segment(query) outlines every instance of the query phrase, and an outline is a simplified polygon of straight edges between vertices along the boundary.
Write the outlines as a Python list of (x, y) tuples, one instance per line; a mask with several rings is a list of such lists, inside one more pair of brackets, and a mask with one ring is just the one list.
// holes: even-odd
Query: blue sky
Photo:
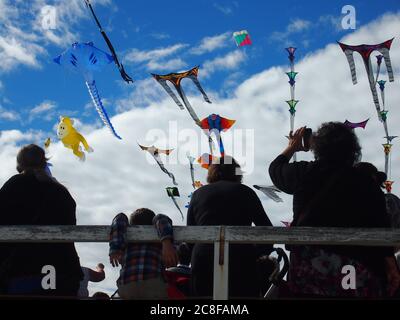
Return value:
[[(286, 73), (289, 67), (285, 46), (292, 45), (298, 47), (296, 63), (297, 78), (296, 96), (300, 101), (296, 115), (296, 126), (307, 125), (315, 130), (322, 122), (350, 120), (356, 122), (371, 118), (365, 130), (356, 130), (363, 148), (363, 160), (372, 162), (382, 171), (384, 166), (382, 124), (378, 121), (362, 60), (355, 55), (358, 84), (353, 86), (346, 57), (335, 41), (341, 40), (349, 44), (378, 43), (399, 36), (400, 16), (398, 1), (319, 1), (140, 1), (92, 0), (94, 8), (127, 71), (136, 81), (132, 84), (123, 83), (115, 66), (109, 65), (95, 75), (98, 88), (116, 129), (124, 139), (119, 142), (104, 128), (91, 102), (82, 75), (66, 72), (52, 60), (76, 41), (93, 41), (102, 51), (107, 48), (82, 0), (55, 1), (45, 0), (0, 0), (0, 163), (0, 186), (15, 173), (15, 157), (21, 145), (32, 142), (42, 144), (50, 134), (54, 139), (49, 151), (54, 176), (66, 186), (76, 200), (78, 224), (108, 225), (117, 212), (131, 212), (138, 207), (149, 207), (158, 213), (168, 214), (176, 224), (186, 224), (164, 190), (172, 181), (137, 147), (137, 142), (175, 149), (171, 156), (162, 160), (177, 179), (181, 196), (178, 202), (183, 211), (192, 188), (186, 154), (188, 149), (194, 157), (208, 151), (207, 140), (190, 119), (186, 111), (180, 110), (168, 95), (150, 76), (150, 72), (161, 74), (188, 69), (200, 64), (199, 80), (214, 104), (204, 103), (189, 81), (182, 83), (190, 101), (201, 118), (214, 112), (236, 121), (234, 128), (223, 134), (225, 149), (246, 167), (244, 181), (249, 186), (256, 184), (271, 184), (267, 171), (268, 165), (286, 146), (289, 127), (289, 116), (286, 103), (290, 95)], [(82, 164), (57, 141), (54, 128), (60, 115), (74, 117), (77, 126), (94, 150)], [(118, 270), (108, 266), (108, 244), (76, 244), (83, 265), (93, 267), (100, 261), (106, 265), (107, 280), (90, 289), (114, 293)], [(400, 113), (397, 108), (400, 101), (400, 40), (396, 38), (390, 51), (395, 81), (386, 85), (386, 104), (389, 109), (388, 126), (392, 135), (400, 135), (396, 126), (400, 121)], [(281, 221), (290, 221), (292, 216), (291, 195), (281, 194), (284, 203), (276, 203), (258, 192), (266, 211), (274, 225), (282, 227)], [(56, 30), (44, 31), (41, 27), (40, 10), (45, 4), (56, 6), (58, 14)], [(357, 27), (354, 31), (340, 29), (342, 6), (352, 4), (356, 8)], [(396, 181), (393, 190), (398, 195), (400, 188), (399, 145), (394, 141), (391, 178)], [(245, 29), (249, 31), (253, 46), (237, 48), (232, 38), (232, 32)], [(235, 149), (235, 137), (235, 133), (243, 133), (245, 143), (241, 148)], [(205, 181), (206, 171), (195, 165), (196, 180)], [(191, 129), (198, 139), (189, 144), (184, 133)], [(313, 154), (299, 153), (298, 160), (311, 160)], [(161, 131), (166, 136), (154, 137), (154, 129)], [(388, 77), (383, 67), (382, 80)]]

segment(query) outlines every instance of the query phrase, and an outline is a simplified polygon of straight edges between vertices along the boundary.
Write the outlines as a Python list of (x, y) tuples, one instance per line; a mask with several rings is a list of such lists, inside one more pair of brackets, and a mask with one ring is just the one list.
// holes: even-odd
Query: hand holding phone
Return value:
[(310, 149), (311, 140), (312, 134), (312, 129), (310, 128), (306, 128), (303, 137), (303, 145), (304, 151), (309, 151)]

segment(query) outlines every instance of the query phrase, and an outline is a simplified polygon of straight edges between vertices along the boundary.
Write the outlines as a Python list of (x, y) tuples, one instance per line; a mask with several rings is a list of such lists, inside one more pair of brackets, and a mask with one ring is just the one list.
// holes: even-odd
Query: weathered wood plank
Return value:
[[(400, 246), (400, 229), (368, 229), (326, 228), (291, 228), (269, 227), (226, 227), (225, 240), (231, 243), (298, 244), (350, 245), (375, 246)], [(0, 242), (99, 242), (108, 242), (110, 227), (106, 226), (0, 226)], [(219, 226), (193, 227), (175, 226), (174, 230), (175, 240), (199, 243), (210, 243), (219, 240)], [(159, 241), (155, 229), (151, 226), (137, 226), (128, 228), (128, 241), (155, 242)]]
[[(0, 226), (0, 242), (108, 242), (109, 238), (110, 226), (93, 226)], [(218, 238), (219, 232), (219, 227), (180, 227), (178, 226), (174, 228), (174, 235), (176, 240), (184, 240), (189, 242), (204, 243), (212, 243)], [(153, 242), (158, 242), (159, 240), (156, 230), (151, 226), (136, 226), (128, 228), (128, 241)]]
[(310, 244), (333, 245), (348, 245), (371, 246), (400, 246), (400, 229), (361, 229), (339, 228), (325, 228), (295, 227), (290, 228), (278, 227), (230, 227), (226, 229), (225, 239), (232, 243), (236, 242), (247, 243), (272, 244)]

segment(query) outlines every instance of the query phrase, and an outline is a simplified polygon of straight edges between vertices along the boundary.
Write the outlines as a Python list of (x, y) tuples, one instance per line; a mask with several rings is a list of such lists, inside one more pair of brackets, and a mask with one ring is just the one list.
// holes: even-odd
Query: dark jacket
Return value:
[[(263, 208), (261, 202), (254, 191), (243, 184), (225, 181), (221, 181), (201, 187), (193, 194), (188, 211), (187, 224), (194, 226), (217, 226), (221, 225), (232, 226), (249, 226), (253, 223), (257, 226), (268, 226), (272, 225)], [(239, 297), (258, 297), (259, 289), (256, 267), (256, 260), (259, 255), (270, 253), (272, 246), (230, 245), (229, 264), (229, 295)], [(193, 249), (191, 262), (192, 272), (193, 294), (197, 296), (212, 296), (213, 288), (213, 271), (214, 249), (213, 245), (205, 244), (196, 244)]]
[[(0, 225), (76, 225), (76, 218), (75, 214), (76, 204), (67, 189), (62, 185), (52, 181), (40, 181), (32, 174), (18, 174), (9, 179), (0, 190)], [(41, 275), (43, 265), (51, 265), (55, 267), (56, 273), (56, 286), (61, 289), (66, 283), (68, 287), (79, 287), (79, 282), (83, 277), (78, 256), (73, 243), (65, 243), (61, 244), (53, 243), (42, 243), (38, 244), (28, 243), (12, 244), (0, 244), (0, 267), (5, 261), (8, 265), (11, 261), (12, 266), (7, 272), (7, 278)]]
[[(390, 221), (387, 213), (384, 194), (376, 182), (370, 177), (349, 166), (340, 165), (336, 163), (324, 161), (304, 162), (304, 161), (289, 163), (289, 159), (283, 155), (279, 155), (270, 165), (269, 172), (274, 185), (284, 192), (293, 195), (293, 226), (326, 227), (361, 228), (390, 228)], [(384, 274), (384, 267), (382, 262), (384, 257), (393, 255), (393, 248), (361, 247), (331, 246), (324, 248), (360, 260), (368, 265), (377, 272)]]

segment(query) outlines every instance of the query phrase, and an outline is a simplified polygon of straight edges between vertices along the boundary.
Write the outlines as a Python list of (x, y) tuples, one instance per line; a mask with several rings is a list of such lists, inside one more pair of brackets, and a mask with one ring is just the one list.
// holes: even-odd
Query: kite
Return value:
[(173, 151), (172, 149), (168, 150), (163, 150), (159, 149), (154, 146), (148, 147), (143, 146), (139, 144), (139, 147), (144, 151), (146, 151), (150, 153), (153, 157), (159, 166), (161, 170), (171, 178), (174, 185), (178, 185), (173, 174), (166, 169), (159, 155), (160, 155), (160, 153), (164, 154), (168, 156)]
[(388, 175), (389, 167), (389, 160), (392, 146), (394, 146), (390, 143), (387, 143), (383, 144), (383, 145), (385, 157), (385, 171), (386, 175)]
[(80, 145), (82, 144), (87, 152), (93, 152), (93, 150), (88, 144), (85, 138), (73, 127), (74, 121), (68, 117), (60, 117), (60, 121), (57, 127), (57, 135), (65, 147), (73, 150), (74, 155), (76, 155), (81, 161), (85, 161), (85, 154), (82, 150)]
[(60, 55), (54, 59), (54, 62), (71, 70), (79, 72), (83, 74), (90, 95), (93, 103), (99, 115), (103, 122), (111, 131), (113, 135), (119, 139), (122, 139), (116, 132), (111, 122), (103, 105), (96, 86), (96, 83), (93, 77), (93, 72), (99, 70), (104, 66), (114, 61), (113, 57), (105, 52), (95, 47), (92, 42), (86, 43), (76, 43), (78, 42), (72, 44), (72, 46)]
[(195, 190), (203, 186), (201, 182), (195, 180), (194, 169), (194, 164), (195, 158), (194, 158), (189, 155), (187, 155), (187, 157), (189, 161), (190, 167), (190, 171), (191, 175), (192, 185)]
[(107, 45), (108, 46), (113, 58), (113, 60), (118, 68), (122, 78), (128, 83), (133, 82), (133, 80), (125, 71), (123, 65), (119, 61), (117, 55), (113, 46), (107, 35), (103, 29), (95, 13), (89, 0), (84, 0), (86, 4), (87, 8), (89, 8), (98, 27), (100, 31), (100, 32), (104, 39)]
[(384, 93), (386, 81), (382, 80), (378, 81), (377, 82), (377, 83), (379, 86), (381, 94), (383, 109), (385, 109), (385, 97)]
[(268, 197), (274, 201), (278, 203), (284, 201), (276, 194), (281, 192), (277, 187), (273, 186), (265, 186), (253, 185), (254, 188), (262, 192)]
[(281, 221), (282, 224), (286, 226), (285, 227), (289, 228), (291, 226), (291, 222), (285, 221)]
[[(391, 62), (390, 53), (391, 46), (394, 38), (379, 44), (369, 45), (364, 44), (355, 46), (348, 45), (338, 42), (346, 56), (350, 67), (353, 84), (357, 84), (357, 78), (354, 57), (354, 51), (358, 52), (363, 59), (374, 103), (379, 119), (383, 124), (386, 137), (386, 143), (384, 144), (385, 162), (385, 172), (388, 176), (389, 166), (389, 159), (392, 145), (390, 140), (393, 140), (389, 134), (387, 123), (387, 118), (388, 110), (385, 109), (385, 95), (384, 93), (386, 81), (379, 80), (382, 62), (384, 59), (390, 83), (394, 81), (394, 76)], [(377, 74), (375, 79), (371, 61), (371, 54), (375, 51), (380, 52), (380, 55), (376, 56), (377, 62)], [(377, 90), (377, 84), (379, 85), (383, 109), (381, 109), (380, 103)]]
[[(202, 187), (203, 185), (200, 181), (196, 181), (195, 179), (194, 172), (194, 164), (195, 158), (194, 158), (189, 155), (187, 155), (188, 161), (189, 159), (190, 167), (190, 171), (191, 175), (192, 185), (195, 190)], [(193, 192), (187, 197), (191, 198), (193, 194)], [(185, 207), (185, 208), (189, 208), (189, 202)]]
[[(291, 47), (289, 47), (285, 49), (288, 52), (289, 56), (288, 56), (290, 63), (290, 72), (286, 73), (289, 79), (288, 84), (289, 82), (290, 86), (291, 99), (286, 101), (286, 102), (289, 106), (290, 120), (290, 131), (294, 132), (294, 123), (295, 119), (296, 107), (299, 101), (295, 99), (295, 88), (296, 80), (295, 80), (298, 73), (299, 72), (295, 72), (294, 67), (295, 55), (294, 55), (297, 48)], [(294, 161), (296, 161), (296, 154), (294, 154)]]
[[(370, 57), (373, 51), (379, 51), (383, 56), (386, 66), (389, 77), (389, 81), (393, 83), (394, 78), (389, 51), (394, 38), (380, 44), (370, 45), (364, 45), (366, 44), (356, 46), (348, 45), (338, 42), (346, 56), (350, 67), (352, 78), (353, 84), (357, 84), (357, 78), (355, 65), (354, 58), (354, 51), (358, 52), (361, 56), (364, 62), (373, 98), (374, 103), (378, 114), (379, 119), (382, 120), (380, 113), (381, 109), (376, 88), (376, 82), (374, 77), (372, 65)], [(381, 60), (383, 58), (378, 58), (378, 65)], [(378, 68), (380, 72), (380, 64)]]
[[(206, 102), (211, 103), (207, 95), (201, 86), (198, 80), (198, 72), (199, 68), (198, 66), (186, 72), (178, 73), (171, 73), (166, 75), (162, 75), (152, 74), (155, 79), (166, 91), (180, 108), (182, 111), (185, 106), (195, 123), (199, 125), (200, 120), (192, 107), (185, 94), (181, 86), (181, 82), (184, 78), (188, 78), (192, 80), (195, 84), (198, 90), (202, 93), (203, 97)], [(168, 85), (167, 81), (172, 83), (183, 102), (184, 106), (182, 104), (170, 87)]]
[(384, 183), (387, 193), (391, 193), (392, 189), (392, 184), (393, 186), (394, 181), (385, 181)]
[(233, 36), (235, 40), (237, 46), (240, 47), (241, 47), (253, 44), (252, 43), (249, 34), (246, 29), (241, 31), (238, 31), (233, 33)]
[[(377, 75), (375, 83), (375, 87), (379, 85), (381, 96), (382, 106), (382, 110), (380, 110), (380, 117), (384, 128), (385, 134), (386, 143), (383, 145), (384, 149), (385, 159), (385, 172), (388, 177), (391, 170), (391, 156), (390, 151), (391, 153), (392, 141), (398, 136), (390, 136), (387, 123), (387, 116), (389, 111), (386, 110), (385, 97), (385, 90), (386, 80), (379, 80), (380, 70), (382, 61), (384, 56), (380, 55), (375, 58), (377, 58)], [(390, 187), (386, 189), (389, 194), (391, 191), (391, 184)]]
[(47, 151), (51, 143), (51, 139), (49, 138), (47, 138), (44, 144), (45, 150)]
[(344, 123), (344, 124), (352, 129), (359, 128), (363, 128), (364, 130), (366, 126), (369, 120), (369, 119), (366, 120), (362, 122), (356, 123), (349, 122), (347, 119)]
[[(190, 70), (180, 73), (171, 73), (166, 75), (162, 75), (152, 74), (154, 78), (166, 91), (182, 111), (186, 106), (186, 108), (196, 125), (200, 126), (200, 120), (198, 116), (188, 100), (181, 86), (181, 83), (184, 78), (188, 78), (192, 80), (202, 95), (204, 100), (209, 103), (212, 103), (203, 89), (198, 79), (198, 73), (199, 67), (197, 66)], [(177, 97), (168, 84), (168, 81), (173, 85), (176, 91), (184, 103), (182, 105), (181, 101)], [(210, 136), (208, 136), (209, 142), (210, 153), (213, 153), (213, 142)]]
[(182, 217), (182, 221), (184, 220), (184, 216), (177, 202), (176, 197), (180, 197), (179, 191), (177, 187), (168, 187), (166, 188), (168, 196), (170, 197), (175, 205), (179, 211)]
[(197, 161), (201, 166), (203, 168), (208, 170), (210, 165), (213, 164), (219, 164), (220, 162), (220, 158), (217, 157), (210, 154), (205, 153), (197, 159)]
[(200, 122), (200, 127), (205, 131), (209, 138), (213, 132), (216, 136), (218, 140), (220, 148), (220, 151), (221, 157), (224, 157), (225, 152), (223, 143), (221, 135), (221, 132), (225, 132), (226, 131), (232, 127), (236, 121), (225, 118), (222, 117), (216, 114), (211, 114)]
[(393, 139), (398, 138), (398, 136), (385, 136), (387, 137), (383, 137), (389, 141), (387, 142), (390, 142), (391, 144), (392, 140), (395, 140)]
[(377, 57), (376, 55), (377, 63), (377, 74), (376, 78), (375, 83), (377, 83), (379, 78), (381, 67), (382, 61), (384, 57), (383, 55), (378, 55)]

